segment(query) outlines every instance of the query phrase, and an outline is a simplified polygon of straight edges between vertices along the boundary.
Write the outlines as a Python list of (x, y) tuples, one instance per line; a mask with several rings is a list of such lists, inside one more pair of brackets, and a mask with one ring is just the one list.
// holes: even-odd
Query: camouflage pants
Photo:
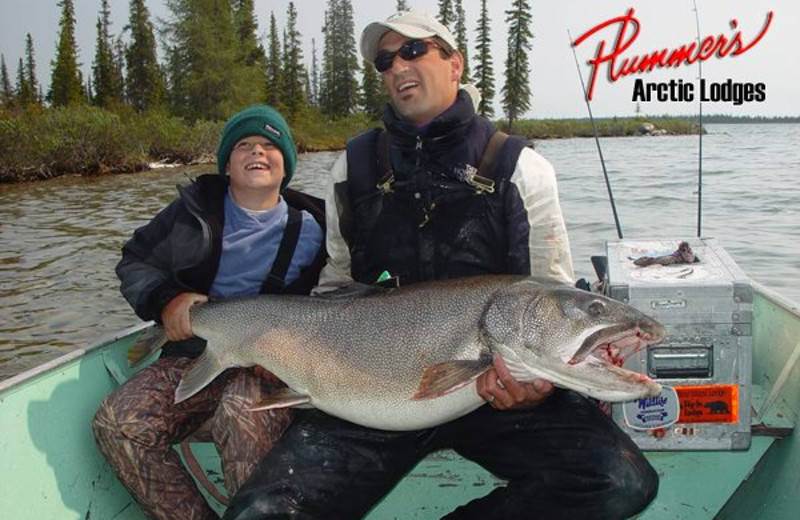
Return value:
[(213, 440), (220, 454), (226, 489), (231, 496), (243, 483), (291, 422), (292, 412), (286, 409), (251, 412), (244, 411), (266, 393), (281, 383), (277, 379), (269, 380), (259, 377), (250, 369), (232, 369), (225, 372), (199, 393), (179, 404), (174, 403), (175, 388), (192, 360), (187, 358), (161, 358), (137, 374), (103, 401), (93, 420), (93, 430), (99, 447), (119, 478), (150, 519), (188, 520), (219, 518), (206, 502), (172, 446), (182, 441), (211, 418)]

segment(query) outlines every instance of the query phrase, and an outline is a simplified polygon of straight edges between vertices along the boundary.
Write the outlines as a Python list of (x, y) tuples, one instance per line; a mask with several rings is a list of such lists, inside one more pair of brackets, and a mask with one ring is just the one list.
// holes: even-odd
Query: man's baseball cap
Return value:
[(402, 11), (391, 16), (382, 22), (374, 22), (368, 25), (362, 32), (360, 43), (361, 56), (373, 63), (379, 51), (379, 43), (382, 37), (390, 30), (412, 39), (424, 39), (436, 36), (450, 46), (452, 50), (457, 50), (458, 46), (454, 37), (447, 27), (440, 23), (429, 13), (422, 11)]

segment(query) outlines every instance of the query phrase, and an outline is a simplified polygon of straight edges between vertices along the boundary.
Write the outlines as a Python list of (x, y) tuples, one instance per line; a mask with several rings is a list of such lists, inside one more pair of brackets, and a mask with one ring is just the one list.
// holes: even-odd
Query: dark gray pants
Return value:
[(388, 432), (361, 427), (313, 410), (300, 416), (237, 493), (224, 517), (228, 520), (293, 519), (357, 520), (363, 516), (411, 469), (429, 452), (448, 447), (507, 481), (508, 485), (456, 509), (446, 519), (590, 519), (594, 520), (626, 518), (643, 510), (655, 497), (658, 485), (657, 474), (634, 444), (594, 403), (571, 391), (556, 390), (541, 407), (523, 411), (498, 411), (486, 406), (466, 416), (436, 428), (411, 432)]

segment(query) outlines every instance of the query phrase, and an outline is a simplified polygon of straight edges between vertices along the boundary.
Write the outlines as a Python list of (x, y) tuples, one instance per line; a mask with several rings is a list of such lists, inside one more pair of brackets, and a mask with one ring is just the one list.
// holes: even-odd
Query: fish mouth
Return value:
[(590, 356), (601, 360), (618, 367), (622, 367), (626, 360), (647, 346), (661, 342), (665, 335), (664, 327), (654, 322), (645, 324), (639, 323), (631, 325), (616, 325), (597, 330), (585, 338), (581, 346), (567, 363), (571, 365), (575, 365), (585, 360)]

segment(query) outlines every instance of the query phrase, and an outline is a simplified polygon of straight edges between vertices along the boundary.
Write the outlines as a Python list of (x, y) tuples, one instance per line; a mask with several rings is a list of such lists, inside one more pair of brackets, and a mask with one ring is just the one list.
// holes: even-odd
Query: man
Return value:
[[(320, 280), (322, 285), (338, 285), (353, 280), (372, 284), (385, 270), (405, 284), (428, 280), (497, 273), (529, 274), (571, 284), (573, 275), (568, 242), (551, 165), (516, 137), (493, 143), (495, 131), (489, 120), (476, 116), (472, 98), (458, 86), (464, 63), (451, 33), (427, 14), (407, 11), (366, 27), (361, 38), (361, 52), (379, 71), (392, 101), (384, 116), (386, 132), (371, 130), (353, 139), (334, 167), (327, 202), (329, 260)], [(305, 413), (287, 432), (236, 495), (224, 519), (359, 519), (422, 458), (435, 449), (450, 448), (508, 481), (508, 485), (453, 511), (447, 519), (598, 519), (623, 518), (641, 511), (655, 496), (658, 477), (634, 444), (590, 401), (572, 391), (554, 390), (549, 381), (515, 382), (499, 357), (493, 368), (480, 377), (476, 389), (489, 405), (440, 427), (414, 432), (387, 432), (357, 426), (316, 411)]]
[(218, 152), (219, 174), (202, 175), (188, 187), (179, 188), (180, 196), (143, 227), (125, 245), (117, 269), (123, 295), (142, 319), (160, 321), (171, 343), (164, 348), (162, 357), (121, 386), (103, 402), (92, 423), (98, 444), (118, 476), (149, 518), (174, 520), (216, 518), (171, 445), (179, 443), (212, 418), (212, 435), (221, 455), (226, 488), (232, 495), (289, 424), (292, 416), (286, 409), (254, 413), (246, 410), (279, 383), (271, 374), (242, 369), (227, 371), (197, 395), (179, 404), (174, 403), (175, 389), (193, 359), (202, 351), (205, 342), (193, 337), (189, 309), (198, 302), (266, 293), (307, 293), (316, 283), (325, 258), (322, 226), (323, 213), (311, 198), (287, 189), (296, 165), (295, 145), (283, 117), (268, 106), (253, 106), (230, 118), (223, 131)]

